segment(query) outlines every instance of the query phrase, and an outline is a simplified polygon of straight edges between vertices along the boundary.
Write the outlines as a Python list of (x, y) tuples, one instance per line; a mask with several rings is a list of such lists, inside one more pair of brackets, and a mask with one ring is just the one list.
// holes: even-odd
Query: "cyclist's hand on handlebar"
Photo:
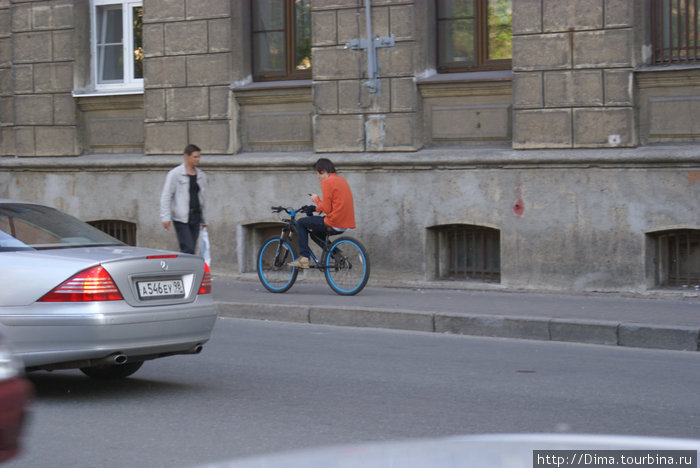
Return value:
[(312, 216), (316, 208), (314, 205), (305, 205), (298, 210), (304, 213), (308, 216)]

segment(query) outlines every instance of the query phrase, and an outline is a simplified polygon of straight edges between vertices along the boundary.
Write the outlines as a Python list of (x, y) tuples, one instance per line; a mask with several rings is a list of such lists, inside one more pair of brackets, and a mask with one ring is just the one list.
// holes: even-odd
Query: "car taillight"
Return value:
[(207, 263), (205, 261), (205, 268), (203, 278), (198, 291), (198, 294), (207, 294), (211, 293), (211, 283), (212, 285), (211, 278), (210, 269)]
[(41, 298), (38, 302), (74, 302), (123, 300), (122, 296), (108, 272), (100, 266), (95, 266), (77, 274), (54, 289)]

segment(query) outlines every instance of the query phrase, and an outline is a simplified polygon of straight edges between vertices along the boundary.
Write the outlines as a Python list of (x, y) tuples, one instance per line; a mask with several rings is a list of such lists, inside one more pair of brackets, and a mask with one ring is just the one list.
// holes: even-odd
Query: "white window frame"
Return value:
[[(124, 0), (120, 1), (110, 0), (90, 0), (91, 34), (91, 80), (97, 92), (107, 92), (142, 91), (144, 86), (144, 78), (134, 78), (134, 63), (132, 54), (134, 50), (133, 23), (133, 8), (143, 6), (143, 0)], [(97, 49), (98, 40), (97, 35), (97, 8), (111, 5), (122, 9), (122, 31), (123, 75), (123, 80), (103, 83), (98, 82), (99, 59)]]

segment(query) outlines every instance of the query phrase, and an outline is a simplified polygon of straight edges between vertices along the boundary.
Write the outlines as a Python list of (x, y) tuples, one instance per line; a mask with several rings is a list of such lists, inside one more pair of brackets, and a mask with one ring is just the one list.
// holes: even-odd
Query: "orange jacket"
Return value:
[(322, 199), (317, 197), (314, 201), (317, 205), (316, 211), (326, 215), (324, 219), (325, 224), (332, 227), (344, 229), (348, 229), (355, 228), (354, 206), (352, 194), (349, 186), (346, 180), (332, 172), (327, 178), (321, 181)]

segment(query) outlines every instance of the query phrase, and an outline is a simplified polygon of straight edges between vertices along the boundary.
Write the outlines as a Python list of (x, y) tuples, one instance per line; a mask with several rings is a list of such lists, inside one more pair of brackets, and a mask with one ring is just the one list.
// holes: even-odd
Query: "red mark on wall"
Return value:
[(515, 188), (515, 194), (518, 198), (516, 202), (513, 207), (513, 211), (517, 216), (521, 216), (524, 211), (524, 205), (522, 197), (522, 190), (520, 181), (518, 180), (517, 184)]
[(697, 182), (700, 183), (700, 170), (690, 170), (687, 175), (689, 184), (693, 184)]
[(517, 216), (521, 216), (523, 214), (524, 210), (524, 204), (521, 196), (516, 202), (513, 207), (513, 211)]

